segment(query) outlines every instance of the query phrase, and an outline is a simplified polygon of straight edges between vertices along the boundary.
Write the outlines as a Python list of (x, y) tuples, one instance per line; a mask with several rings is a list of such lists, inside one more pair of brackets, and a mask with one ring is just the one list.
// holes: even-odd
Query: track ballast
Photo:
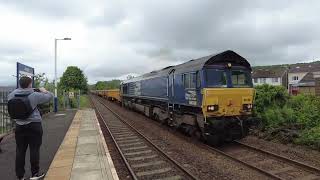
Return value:
[(109, 108), (103, 101), (96, 97), (91, 96), (91, 100), (93, 105), (96, 110), (97, 114), (102, 120), (101, 128), (106, 128), (109, 133), (123, 160), (126, 165), (130, 174), (133, 179), (166, 179), (170, 180), (183, 179), (198, 179), (189, 172), (181, 165), (170, 157), (136, 129), (129, 124), (128, 124), (116, 113)]

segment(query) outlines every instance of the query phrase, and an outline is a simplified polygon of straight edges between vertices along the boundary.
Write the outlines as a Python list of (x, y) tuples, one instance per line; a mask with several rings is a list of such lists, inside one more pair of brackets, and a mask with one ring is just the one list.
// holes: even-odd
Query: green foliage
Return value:
[(49, 82), (48, 78), (47, 78), (45, 73), (38, 73), (40, 74), (36, 74), (34, 78), (34, 82), (35, 88), (38, 88), (43, 87), (47, 89), (48, 91), (53, 92), (54, 92), (54, 84), (53, 80), (52, 82)]
[(68, 91), (71, 89), (78, 89), (82, 91), (84, 93), (86, 93), (88, 89), (87, 84), (87, 79), (83, 73), (78, 67), (74, 66), (69, 66), (63, 74), (63, 75), (60, 80), (59, 87), (60, 85), (61, 89)]
[(106, 89), (107, 85), (105, 81), (98, 81), (95, 85), (95, 89), (98, 90), (102, 90)]
[(95, 89), (97, 90), (112, 89), (118, 89), (120, 86), (121, 80), (113, 79), (115, 80), (107, 81), (98, 81), (95, 85)]
[(313, 96), (309, 95), (297, 95), (299, 96), (294, 96), (289, 100), (288, 105), (292, 108), (295, 113), (297, 117), (297, 122), (305, 128), (309, 129), (314, 127), (318, 125), (320, 125), (320, 98), (318, 97)]
[(262, 120), (262, 128), (267, 131), (269, 130), (281, 128), (292, 128), (290, 127), (298, 128), (300, 134), (299, 138), (294, 141), (300, 144), (313, 144), (320, 141), (320, 98), (315, 96), (307, 95), (289, 96), (285, 88), (278, 86), (263, 85), (256, 87), (255, 109), (254, 114)]
[(256, 112), (262, 112), (266, 109), (272, 106), (280, 106), (280, 107), (284, 106), (286, 102), (289, 98), (289, 96), (286, 89), (282, 86), (271, 86), (267, 84), (263, 84), (265, 85), (257, 86), (256, 87), (256, 97), (255, 104)]
[(89, 108), (90, 107), (90, 103), (89, 98), (87, 95), (84, 95), (80, 96), (80, 108)]
[(35, 88), (39, 88), (40, 86), (41, 85), (42, 85), (47, 82), (48, 82), (48, 79), (45, 75), (45, 73), (38, 73), (40, 74), (36, 74), (34, 77), (34, 84)]
[(262, 112), (262, 117), (261, 117), (265, 126), (268, 128), (276, 128), (280, 126), (290, 126), (295, 124), (296, 122), (296, 116), (293, 110), (294, 109), (289, 108), (286, 106), (282, 108), (280, 108), (276, 106), (272, 107), (269, 107), (263, 114)]
[(300, 144), (308, 145), (313, 147), (319, 150), (320, 150), (320, 125), (309, 130), (305, 130), (301, 133), (300, 137), (295, 140), (295, 143)]

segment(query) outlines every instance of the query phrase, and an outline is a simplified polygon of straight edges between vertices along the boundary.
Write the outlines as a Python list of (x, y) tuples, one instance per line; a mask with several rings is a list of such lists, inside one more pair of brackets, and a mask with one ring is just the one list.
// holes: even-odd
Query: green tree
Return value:
[(36, 74), (34, 77), (34, 84), (35, 88), (38, 88), (43, 87), (52, 92), (54, 91), (54, 81), (50, 82), (45, 73), (38, 73), (40, 74)]
[(63, 74), (63, 75), (60, 80), (59, 87), (60, 85), (61, 89), (66, 90), (68, 91), (72, 89), (76, 89), (80, 90), (85, 93), (87, 92), (88, 88), (87, 83), (87, 79), (84, 74), (83, 71), (76, 66), (69, 66)]
[(34, 84), (35, 88), (39, 88), (41, 84), (43, 86), (47, 81), (48, 83), (48, 79), (45, 74), (46, 73), (38, 73), (40, 74), (36, 74), (34, 77)]
[(95, 85), (95, 89), (98, 90), (102, 90), (106, 89), (107, 85), (106, 86), (106, 82), (102, 81), (98, 81)]
[(120, 86), (121, 81), (119, 80), (113, 79), (115, 80), (107, 81), (106, 82), (106, 87), (107, 85), (106, 89), (118, 89)]
[(95, 85), (95, 89), (97, 90), (112, 89), (118, 89), (120, 86), (121, 80), (113, 79), (115, 80), (107, 81), (98, 81)]

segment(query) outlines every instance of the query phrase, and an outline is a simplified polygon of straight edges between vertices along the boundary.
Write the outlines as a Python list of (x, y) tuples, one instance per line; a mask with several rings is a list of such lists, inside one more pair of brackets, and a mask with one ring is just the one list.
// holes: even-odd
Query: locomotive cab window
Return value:
[(227, 87), (227, 76), (225, 70), (219, 69), (207, 69), (206, 72), (206, 82), (208, 87)]
[(184, 74), (183, 77), (184, 88), (187, 89), (194, 89), (196, 86), (196, 73), (187, 73), (189, 74)]
[(231, 75), (232, 85), (235, 87), (251, 87), (252, 85), (252, 81), (250, 76), (248, 72), (247, 71), (239, 70), (232, 70)]
[(201, 87), (201, 80), (200, 73), (201, 72), (197, 71), (196, 76), (196, 87), (199, 88)]

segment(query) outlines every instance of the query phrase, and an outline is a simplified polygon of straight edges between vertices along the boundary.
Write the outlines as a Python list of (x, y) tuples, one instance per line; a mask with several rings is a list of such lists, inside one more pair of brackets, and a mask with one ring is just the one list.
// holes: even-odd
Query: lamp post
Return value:
[(57, 41), (60, 40), (71, 40), (71, 38), (65, 38), (61, 39), (55, 39), (55, 74), (54, 78), (55, 84), (55, 90), (54, 105), (54, 112), (56, 113), (58, 110), (58, 105), (57, 90)]

